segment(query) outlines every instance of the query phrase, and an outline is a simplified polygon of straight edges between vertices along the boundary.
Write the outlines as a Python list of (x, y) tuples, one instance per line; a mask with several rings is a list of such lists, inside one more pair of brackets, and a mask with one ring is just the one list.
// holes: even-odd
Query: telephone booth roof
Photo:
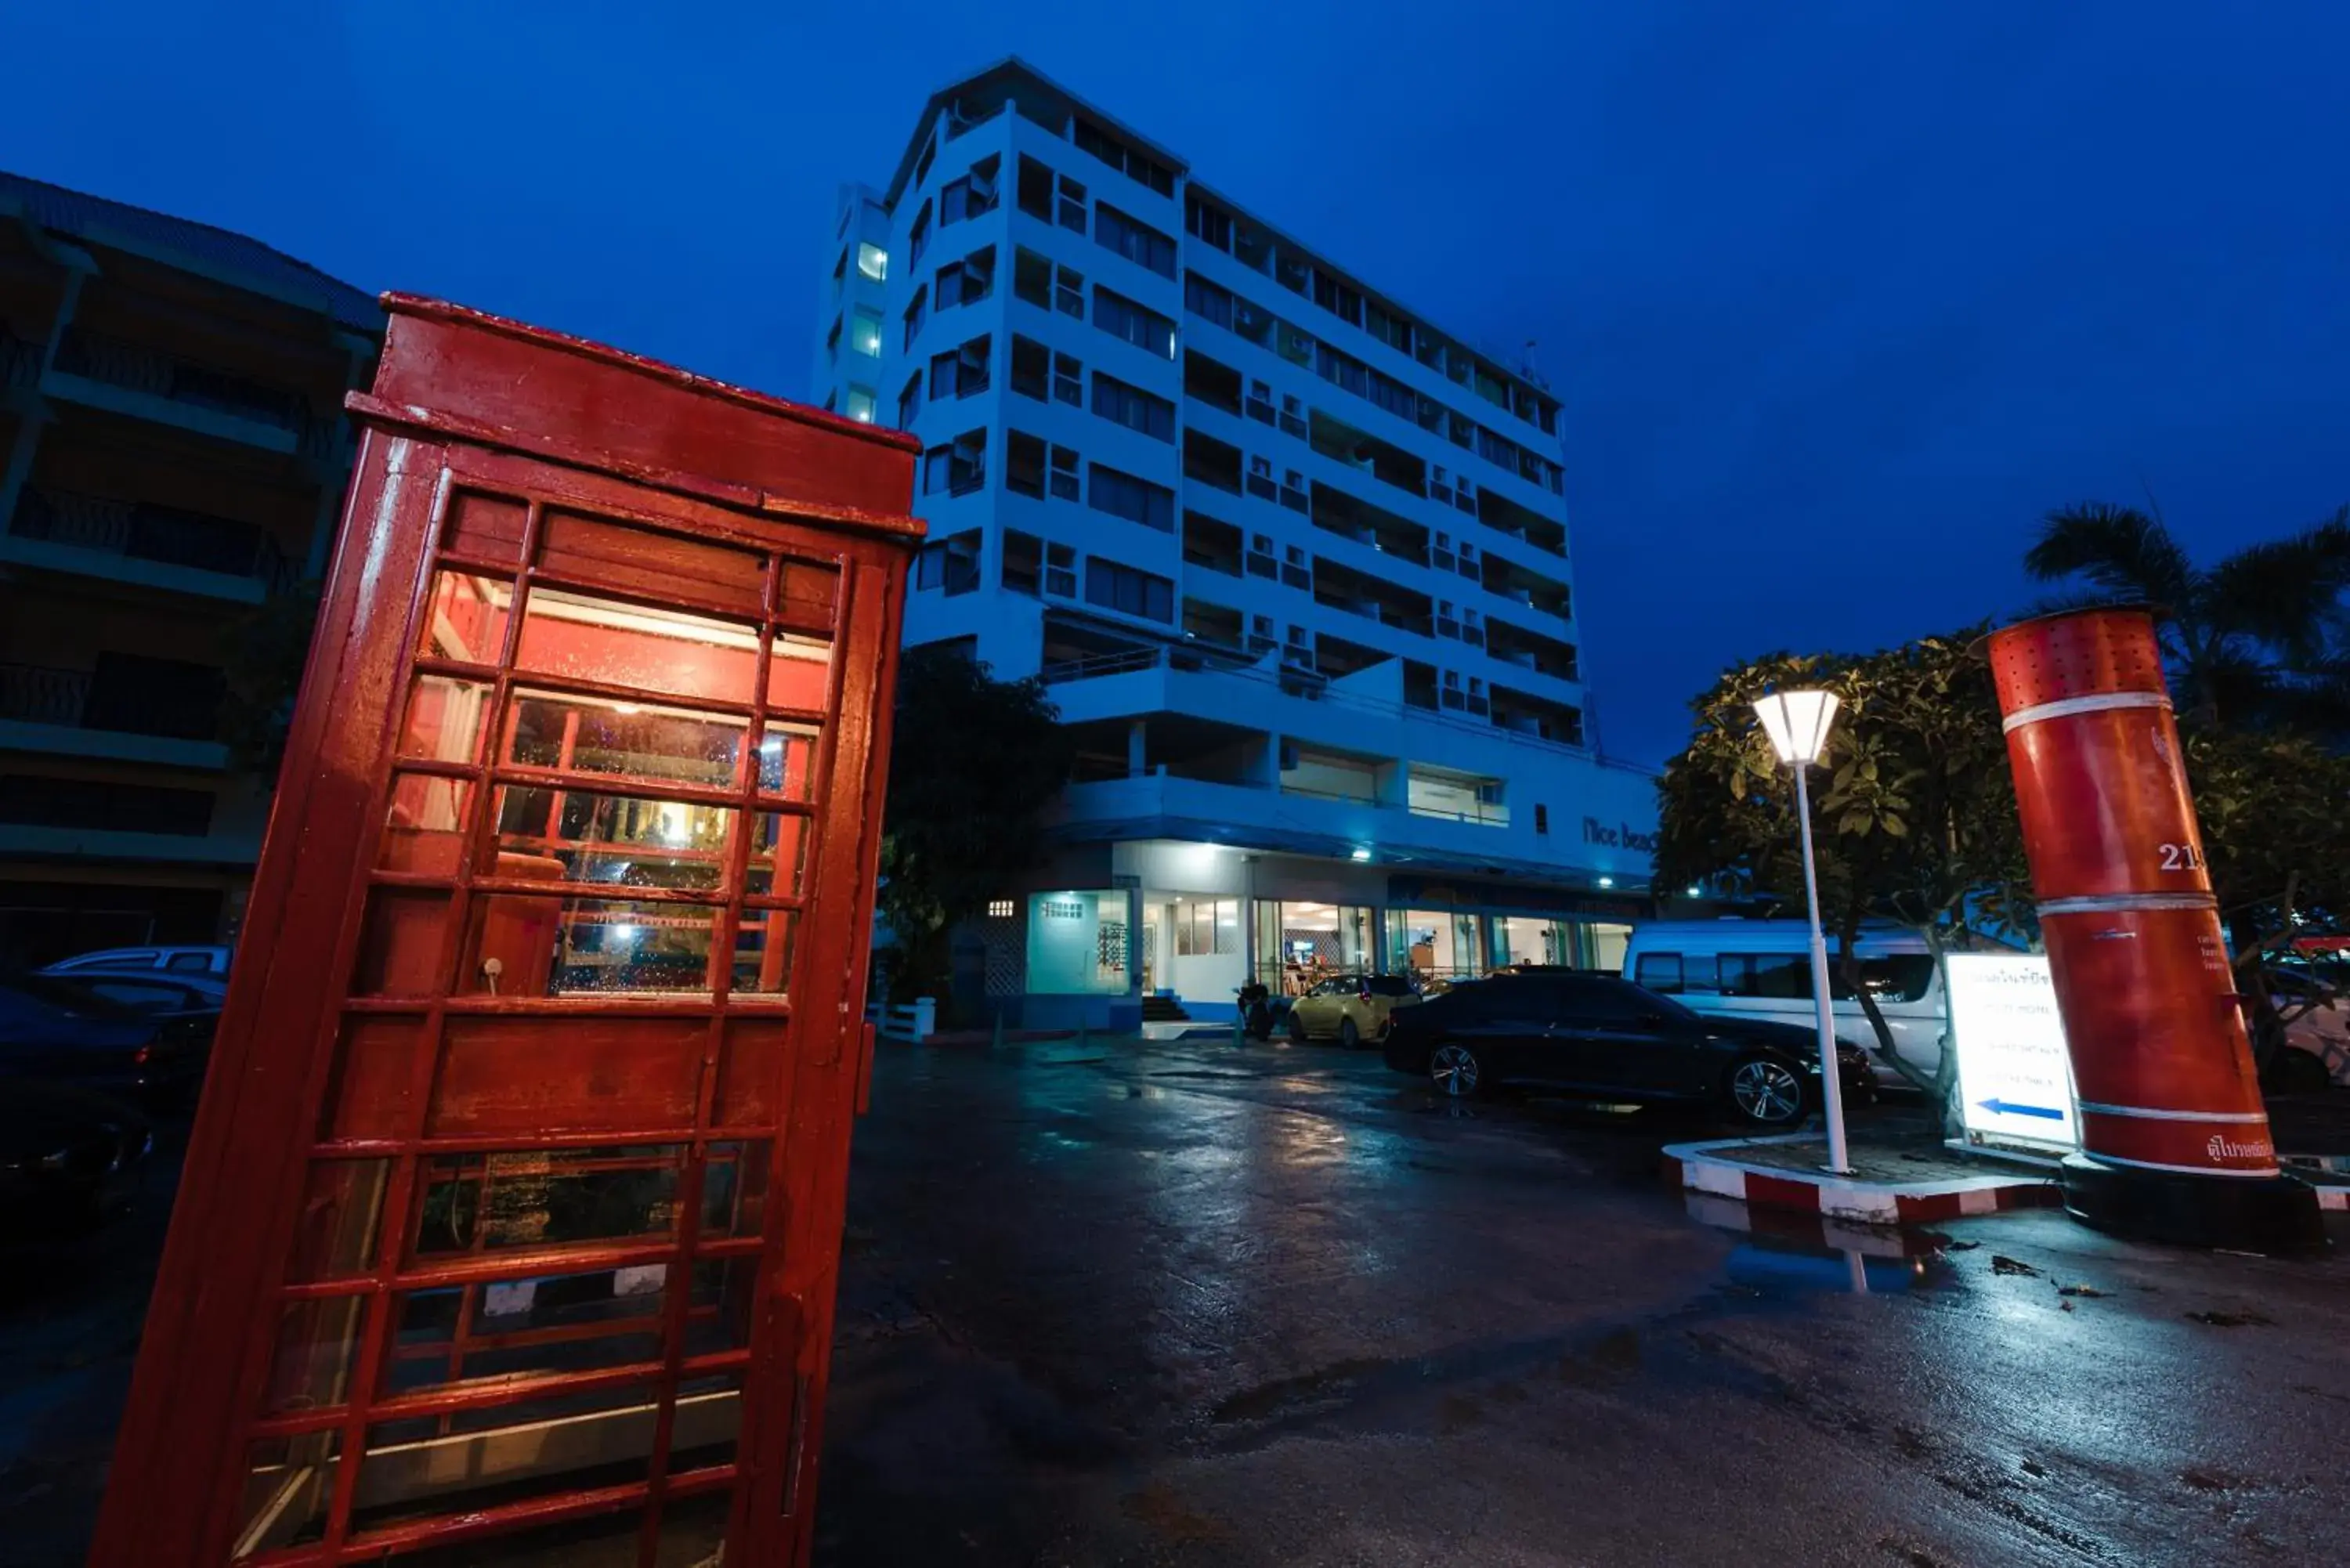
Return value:
[[(626, 477), (653, 487), (755, 511), (791, 514), (885, 534), (920, 536), (924, 525), (899, 510), (921, 445), (916, 438), (684, 370), (644, 356), (426, 296), (393, 292), (380, 296), (390, 321), (373, 388), (345, 399), (353, 416), (380, 425), (415, 430)], [(828, 471), (810, 462), (816, 432), (873, 444), (880, 462)], [(549, 350), (569, 360), (559, 381), (539, 372)]]

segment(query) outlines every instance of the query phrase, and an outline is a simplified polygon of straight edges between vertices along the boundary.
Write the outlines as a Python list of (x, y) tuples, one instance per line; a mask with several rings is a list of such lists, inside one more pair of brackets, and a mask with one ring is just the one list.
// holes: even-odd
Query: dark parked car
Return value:
[(121, 1102), (88, 1092), (30, 1080), (0, 1078), (0, 1244), (72, 1239), (127, 1200), (135, 1188), (154, 1139), (145, 1116)]
[(145, 1100), (183, 1104), (192, 1098), (203, 1078), (218, 1016), (217, 1010), (144, 1012), (101, 995), (80, 979), (26, 975), (0, 985), (0, 1075), (69, 1085)]
[[(1613, 977), (1555, 971), (1502, 973), (1397, 1012), (1384, 1054), (1390, 1068), (1429, 1079), (1440, 1093), (1461, 1097), (1502, 1086), (1538, 1086), (1625, 1100), (1713, 1100), (1724, 1103), (1744, 1120), (1765, 1127), (1791, 1127), (1818, 1102), (1817, 1036), (1804, 1028), (1774, 1023), (1700, 1016), (1669, 999)], [(1848, 1104), (1874, 1097), (1874, 1080), (1864, 1053), (1844, 1046), (1841, 1078)]]
[(151, 971), (120, 971), (85, 968), (47, 976), (58, 985), (69, 987), (144, 1013), (197, 1013), (220, 1012), (225, 1003), (226, 981), (215, 976)]

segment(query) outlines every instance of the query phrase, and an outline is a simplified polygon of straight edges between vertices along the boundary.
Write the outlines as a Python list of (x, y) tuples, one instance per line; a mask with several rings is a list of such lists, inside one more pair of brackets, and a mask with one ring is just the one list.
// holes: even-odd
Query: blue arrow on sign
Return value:
[(1979, 1107), (1995, 1114), (2023, 1116), (2061, 1121), (2065, 1118), (2064, 1111), (2058, 1108), (2016, 1104), (1994, 1098), (1977, 1103)]

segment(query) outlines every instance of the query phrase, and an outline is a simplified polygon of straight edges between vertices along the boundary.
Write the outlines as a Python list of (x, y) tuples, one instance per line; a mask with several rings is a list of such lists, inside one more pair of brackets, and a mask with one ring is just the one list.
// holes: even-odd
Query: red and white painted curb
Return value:
[(2014, 1209), (2060, 1205), (2062, 1195), (2052, 1176), (2022, 1170), (1970, 1178), (1909, 1182), (1875, 1182), (1741, 1161), (1737, 1152), (1758, 1145), (1815, 1141), (1816, 1134), (1798, 1134), (1772, 1137), (1735, 1139), (1668, 1146), (1663, 1151), (1666, 1180), (1679, 1187), (1757, 1206), (1794, 1210), (1863, 1224), (1893, 1225), (1924, 1224)]

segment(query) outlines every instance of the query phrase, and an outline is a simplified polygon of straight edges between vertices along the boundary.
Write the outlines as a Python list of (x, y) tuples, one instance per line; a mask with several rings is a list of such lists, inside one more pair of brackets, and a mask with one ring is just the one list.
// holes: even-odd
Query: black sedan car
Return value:
[[(1809, 1029), (1775, 1023), (1702, 1017), (1673, 1001), (1612, 976), (1556, 971), (1502, 973), (1397, 1012), (1384, 1054), (1389, 1067), (1429, 1080), (1441, 1094), (1463, 1097), (1503, 1086), (1542, 1087), (1615, 1100), (1716, 1100), (1756, 1126), (1783, 1127), (1796, 1124), (1818, 1100), (1819, 1060), (1816, 1037)], [(1874, 1083), (1865, 1053), (1844, 1045), (1841, 1079), (1848, 1103), (1874, 1097)]]
[(0, 984), (0, 1075), (38, 1079), (149, 1101), (184, 1105), (193, 1100), (204, 1075), (218, 1015), (214, 1010), (147, 1012), (110, 998), (79, 979), (27, 975)]
[(0, 1247), (76, 1239), (126, 1201), (135, 1189), (154, 1140), (143, 1115), (117, 1100), (83, 1091), (34, 1081), (0, 1077)]

